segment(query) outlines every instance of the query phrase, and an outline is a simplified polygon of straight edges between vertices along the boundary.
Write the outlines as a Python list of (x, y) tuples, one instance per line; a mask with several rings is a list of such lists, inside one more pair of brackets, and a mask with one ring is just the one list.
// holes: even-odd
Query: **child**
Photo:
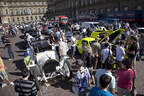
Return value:
[(78, 66), (80, 67), (75, 76), (75, 83), (73, 87), (72, 88), (73, 91), (77, 94), (79, 94), (79, 92), (83, 92), (87, 90), (88, 88), (88, 82), (91, 76), (90, 75), (88, 68), (87, 68), (82, 65)]

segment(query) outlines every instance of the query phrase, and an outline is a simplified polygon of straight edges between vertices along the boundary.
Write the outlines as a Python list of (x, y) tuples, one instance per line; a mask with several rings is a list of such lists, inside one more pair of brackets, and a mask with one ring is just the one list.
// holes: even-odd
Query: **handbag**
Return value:
[(134, 75), (133, 78), (133, 84), (131, 92), (130, 91), (131, 96), (136, 96), (137, 93), (135, 85), (135, 71), (132, 69)]
[(110, 46), (109, 49), (109, 53), (107, 58), (105, 62), (105, 64), (110, 64), (114, 62), (114, 60), (112, 56), (110, 54)]

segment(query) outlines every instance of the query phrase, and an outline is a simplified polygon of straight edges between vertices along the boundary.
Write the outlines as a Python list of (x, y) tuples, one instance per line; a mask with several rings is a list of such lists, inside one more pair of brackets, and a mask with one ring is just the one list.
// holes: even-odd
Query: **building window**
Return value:
[(35, 5), (35, 2), (33, 2), (33, 5)]
[(41, 13), (41, 9), (39, 7), (38, 9), (38, 13)]
[(27, 21), (29, 21), (29, 17), (26, 17)]
[(33, 17), (31, 15), (31, 21), (33, 21)]
[(39, 16), (39, 19), (41, 19), (41, 16)]
[(17, 17), (17, 21), (20, 21), (19, 17)]
[(6, 8), (6, 15), (8, 15), (8, 10)]
[(13, 22), (15, 22), (15, 19), (13, 17)]
[(124, 7), (124, 11), (128, 11), (128, 7)]
[[(4, 2), (4, 5), (6, 5), (6, 2)], [(9, 18), (8, 17), (8, 19), (9, 19)]]
[(23, 9), (20, 9), (20, 14), (23, 15)]
[(35, 14), (37, 10), (36, 9), (35, 7), (33, 10), (34, 15)]
[(29, 5), (31, 5), (31, 2), (28, 2)]
[(8, 22), (10, 23), (10, 18), (8, 18)]
[(18, 14), (18, 9), (15, 10), (16, 14), (17, 16)]
[(25, 21), (24, 18), (25, 17), (22, 17), (22, 21)]
[(45, 12), (45, 8), (43, 8), (43, 14)]
[(115, 8), (114, 11), (117, 12), (118, 10), (118, 8)]
[(108, 8), (107, 11), (108, 12), (112, 11)]
[(13, 14), (13, 9), (10, 9), (10, 12), (12, 16)]
[(137, 10), (142, 10), (142, 7), (141, 6), (137, 6)]
[(29, 12), (29, 14), (32, 14), (32, 9), (30, 7)]
[(24, 14), (28, 14), (27, 9), (24, 9)]
[(36, 21), (37, 20), (37, 16), (35, 16)]

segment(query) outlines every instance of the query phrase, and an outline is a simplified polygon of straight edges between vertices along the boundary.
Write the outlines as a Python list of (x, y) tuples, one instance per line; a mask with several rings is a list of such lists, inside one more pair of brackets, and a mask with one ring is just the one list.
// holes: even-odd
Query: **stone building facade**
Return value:
[(140, 10), (144, 9), (144, 4), (143, 6), (144, 0), (56, 0), (54, 4), (49, 4), (49, 7), (53, 9), (54, 11), (54, 15), (53, 13), (54, 17), (56, 15), (66, 15), (71, 17), (79, 15), (83, 15), (96, 14), (96, 15), (100, 14), (104, 14), (112, 12), (124, 11), (133, 10)]
[(25, 23), (35, 21), (37, 21), (41, 20), (41, 17), (42, 19), (44, 15), (47, 11), (47, 1), (45, 0), (1, 0), (0, 3), (0, 11), (1, 23), (11, 23), (9, 24)]

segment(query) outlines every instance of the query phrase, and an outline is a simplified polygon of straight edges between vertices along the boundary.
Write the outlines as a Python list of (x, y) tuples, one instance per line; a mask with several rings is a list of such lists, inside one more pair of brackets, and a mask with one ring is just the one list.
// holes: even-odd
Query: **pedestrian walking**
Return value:
[(140, 51), (140, 55), (142, 60), (144, 60), (144, 33), (142, 33), (140, 39), (139, 38)]
[(117, 71), (116, 74), (118, 78), (117, 85), (118, 96), (131, 96), (131, 92), (133, 84), (134, 84), (133, 81), (134, 75), (136, 79), (136, 70), (132, 69), (131, 70), (130, 61), (129, 59), (124, 59), (122, 62), (122, 68)]
[(79, 65), (79, 70), (76, 72), (74, 84), (72, 87), (73, 92), (77, 94), (82, 93), (80, 92), (85, 92), (88, 88), (89, 85), (90, 73), (87, 67), (83, 67), (85, 66), (82, 64)]
[(138, 47), (137, 46), (137, 38), (135, 36), (131, 36), (129, 42), (127, 54), (129, 59), (130, 59), (131, 62), (129, 63), (131, 67), (132, 68), (133, 68), (136, 62), (136, 55)]
[(9, 56), (9, 60), (10, 60), (14, 59), (14, 55), (12, 49), (12, 44), (9, 39), (10, 38), (6, 37), (5, 42), (5, 47), (7, 48)]
[(19, 95), (20, 96), (36, 96), (37, 94), (37, 90), (35, 82), (28, 79), (30, 75), (30, 71), (29, 73), (28, 69), (24, 69), (22, 73), (23, 77), (22, 79), (18, 79), (14, 81), (14, 83), (15, 87), (14, 85), (15, 90)]
[[(1, 54), (0, 54), (0, 84), (1, 84), (1, 87), (4, 87), (8, 85), (14, 85), (13, 82), (10, 81), (8, 78), (8, 76), (5, 70), (7, 68), (4, 65), (2, 58), (1, 58)], [(6, 81), (7, 83), (4, 83)], [(8, 84), (7, 83), (8, 83)]]
[(124, 48), (125, 44), (124, 41), (120, 41), (120, 43), (116, 48), (116, 63), (117, 61), (116, 65), (117, 64), (116, 66), (117, 68), (121, 68), (121, 64), (123, 59), (124, 59), (125, 53), (126, 55)]

